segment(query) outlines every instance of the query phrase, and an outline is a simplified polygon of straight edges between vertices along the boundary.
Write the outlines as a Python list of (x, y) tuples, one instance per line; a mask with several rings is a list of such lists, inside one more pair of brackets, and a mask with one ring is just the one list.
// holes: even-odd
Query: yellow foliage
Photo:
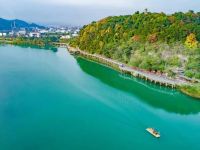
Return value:
[(101, 30), (100, 33), (101, 37), (103, 37), (105, 35), (106, 31), (107, 30)]
[(109, 17), (105, 17), (107, 18), (104, 18), (99, 21), (98, 20), (98, 24), (104, 24), (108, 21)]
[(111, 33), (112, 30), (110, 26), (106, 31), (106, 33)]
[(95, 32), (95, 27), (93, 26), (91, 26), (89, 30), (89, 32)]
[(194, 49), (192, 48), (197, 48), (198, 42), (196, 39), (196, 38), (195, 34), (191, 33), (191, 34), (187, 36), (185, 43), (185, 45), (189, 48)]
[(102, 41), (99, 42), (100, 49), (102, 49), (104, 45), (104, 42)]
[(120, 29), (121, 27), (122, 29), (121, 25), (117, 24), (116, 23), (115, 28), (116, 31)]

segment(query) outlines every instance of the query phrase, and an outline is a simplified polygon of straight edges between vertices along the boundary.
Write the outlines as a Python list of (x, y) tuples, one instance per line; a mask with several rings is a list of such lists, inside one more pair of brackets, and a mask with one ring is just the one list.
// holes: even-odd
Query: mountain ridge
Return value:
[(0, 18), (0, 31), (10, 31), (14, 28), (16, 29), (25, 28), (29, 29), (34, 28), (39, 28), (43, 29), (46, 27), (33, 23), (29, 23), (25, 21), (18, 19), (14, 19), (10, 20), (2, 18)]

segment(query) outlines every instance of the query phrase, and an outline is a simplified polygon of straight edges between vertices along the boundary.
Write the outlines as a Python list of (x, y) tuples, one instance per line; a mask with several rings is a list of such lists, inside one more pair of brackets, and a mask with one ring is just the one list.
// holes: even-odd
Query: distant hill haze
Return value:
[(1, 18), (0, 19), (0, 31), (11, 31), (13, 29), (27, 28), (28, 29), (35, 28), (39, 28), (43, 29), (46, 27), (38, 25), (34, 23), (28, 23), (22, 20), (14, 19), (16, 20), (8, 20)]

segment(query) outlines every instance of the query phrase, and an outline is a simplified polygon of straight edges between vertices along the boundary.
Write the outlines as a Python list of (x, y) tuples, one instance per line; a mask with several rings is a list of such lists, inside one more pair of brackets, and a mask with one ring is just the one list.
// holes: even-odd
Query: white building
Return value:
[(29, 37), (34, 37), (38, 38), (42, 35), (38, 32), (30, 32), (29, 35)]
[(64, 29), (58, 29), (57, 28), (56, 33), (66, 33), (68, 32)]
[(43, 30), (38, 31), (42, 34), (48, 33), (48, 30), (43, 29)]
[(10, 37), (11, 36), (14, 36), (15, 35), (14, 31), (12, 31), (8, 33)]
[(76, 29), (74, 33), (77, 33), (77, 35), (80, 31), (80, 29), (77, 29), (77, 31)]
[(26, 34), (26, 30), (21, 30), (17, 32), (17, 36), (25, 36)]
[(77, 37), (78, 35), (79, 34), (75, 33), (71, 35), (74, 37)]
[(3, 37), (7, 36), (7, 33), (0, 33), (0, 37), (2, 37), (5, 36)]
[(61, 36), (60, 40), (61, 39), (70, 39), (72, 37), (69, 35), (64, 35), (66, 36)]
[(71, 33), (72, 31), (73, 30), (69, 29), (68, 28), (67, 33)]

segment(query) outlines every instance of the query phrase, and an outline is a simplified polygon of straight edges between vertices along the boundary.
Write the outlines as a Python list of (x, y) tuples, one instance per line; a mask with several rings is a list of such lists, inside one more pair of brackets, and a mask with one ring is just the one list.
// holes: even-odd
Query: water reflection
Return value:
[(180, 114), (184, 115), (195, 114), (199, 113), (200, 111), (200, 101), (194, 99), (189, 97), (182, 94), (176, 90), (173, 90), (169, 88), (161, 87), (157, 85), (149, 83), (139, 79), (133, 78), (129, 76), (125, 75), (123, 75), (111, 69), (98, 64), (86, 60), (82, 58), (76, 58), (77, 62), (82, 70), (86, 73), (98, 79), (102, 82), (110, 86), (123, 91), (130, 93), (141, 101), (155, 108), (163, 109), (164, 110), (168, 112)]

